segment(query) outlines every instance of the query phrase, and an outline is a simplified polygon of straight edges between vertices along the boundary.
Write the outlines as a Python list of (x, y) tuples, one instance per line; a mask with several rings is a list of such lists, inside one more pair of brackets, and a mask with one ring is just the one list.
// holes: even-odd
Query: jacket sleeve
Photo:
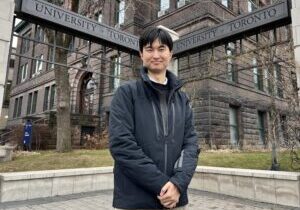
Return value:
[(198, 156), (200, 152), (200, 149), (198, 148), (197, 135), (194, 128), (194, 123), (192, 109), (190, 106), (188, 98), (186, 104), (185, 116), (184, 139), (181, 154), (174, 166), (174, 174), (170, 179), (170, 181), (178, 187), (181, 193), (186, 191), (194, 173), (197, 165), (198, 160)]
[(157, 167), (151, 158), (148, 157), (143, 151), (141, 147), (137, 143), (134, 134), (135, 127), (134, 122), (134, 110), (131, 89), (126, 85), (119, 87), (112, 101), (110, 109), (109, 130), (109, 143), (110, 151), (116, 163), (122, 168), (122, 172), (134, 182), (138, 185), (157, 195), (160, 193), (161, 189), (168, 181), (169, 177), (161, 172)]

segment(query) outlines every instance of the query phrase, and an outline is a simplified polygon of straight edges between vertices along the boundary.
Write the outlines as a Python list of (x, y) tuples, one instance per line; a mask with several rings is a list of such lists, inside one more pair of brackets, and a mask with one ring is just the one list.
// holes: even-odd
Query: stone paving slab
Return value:
[[(105, 191), (91, 192), (72, 195), (60, 196), (48, 198), (37, 199), (25, 201), (9, 202), (0, 204), (0, 210), (111, 210), (113, 209), (111, 205), (112, 201), (112, 190), (107, 190)], [(251, 201), (246, 199), (242, 199), (211, 193), (195, 190), (190, 190), (189, 193), (190, 202), (189, 206), (189, 210), (295, 210), (300, 208), (287, 207)]]

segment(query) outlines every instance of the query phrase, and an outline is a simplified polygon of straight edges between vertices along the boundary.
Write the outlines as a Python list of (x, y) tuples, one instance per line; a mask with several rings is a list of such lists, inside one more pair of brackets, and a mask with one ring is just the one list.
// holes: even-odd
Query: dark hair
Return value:
[(160, 28), (154, 27), (150, 27), (144, 31), (139, 40), (139, 49), (141, 53), (144, 47), (149, 44), (152, 45), (153, 41), (154, 42), (157, 38), (161, 44), (166, 44), (171, 52), (173, 48), (173, 42), (171, 37), (168, 32)]

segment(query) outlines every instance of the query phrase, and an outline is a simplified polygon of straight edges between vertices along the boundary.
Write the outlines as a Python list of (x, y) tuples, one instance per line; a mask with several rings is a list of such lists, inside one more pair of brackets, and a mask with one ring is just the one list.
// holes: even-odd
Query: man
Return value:
[(199, 153), (196, 134), (194, 128), (191, 110), (187, 96), (180, 90), (182, 84), (175, 75), (168, 71), (167, 67), (171, 60), (173, 44), (171, 37), (167, 32), (159, 28), (150, 28), (143, 33), (139, 40), (140, 54), (143, 64), (141, 71), (141, 79), (121, 86), (117, 90), (111, 104), (109, 125), (110, 151), (115, 161), (114, 172), (114, 191), (113, 206), (118, 209), (158, 209), (169, 208), (184, 209), (188, 202), (187, 189), (196, 167)]

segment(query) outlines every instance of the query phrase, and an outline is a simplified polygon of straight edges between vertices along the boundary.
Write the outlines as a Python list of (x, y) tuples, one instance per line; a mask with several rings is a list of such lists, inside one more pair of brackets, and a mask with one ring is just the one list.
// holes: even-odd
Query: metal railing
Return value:
[[(10, 130), (1, 134), (0, 135), (0, 145), (4, 145), (12, 140), (13, 136), (10, 135), (16, 131), (13, 129), (11, 130)], [(45, 118), (40, 118), (33, 121), (32, 122), (33, 125), (40, 124), (47, 125), (48, 120), (49, 121), (48, 117), (43, 117)]]

